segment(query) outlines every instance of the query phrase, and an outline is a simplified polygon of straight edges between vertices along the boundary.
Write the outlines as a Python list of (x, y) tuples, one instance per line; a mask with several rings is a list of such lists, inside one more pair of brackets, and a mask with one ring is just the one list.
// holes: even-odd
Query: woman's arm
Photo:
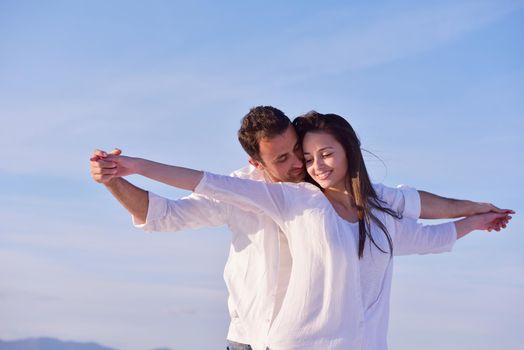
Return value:
[(163, 183), (182, 189), (193, 191), (201, 180), (204, 174), (202, 171), (159, 163), (145, 159), (123, 156), (114, 156), (109, 158), (117, 164), (116, 170), (117, 169), (115, 176), (125, 176), (133, 174), (138, 174)]
[(114, 176), (125, 176), (133, 174), (138, 174), (175, 187), (196, 192), (230, 204), (249, 211), (263, 213), (267, 215), (277, 223), (282, 226), (287, 217), (286, 208), (289, 207), (286, 202), (287, 198), (284, 194), (285, 184), (273, 184), (227, 176), (213, 174), (191, 169), (163, 164), (144, 159), (121, 156), (111, 156), (111, 160), (116, 164)]
[(388, 216), (386, 219), (388, 223), (388, 229), (392, 236), (393, 242), (394, 255), (426, 254), (447, 252), (451, 250), (456, 240), (475, 230), (487, 230), (504, 228), (511, 218), (508, 214), (490, 213), (468, 217), (454, 222), (450, 222), (434, 225), (423, 225), (409, 218), (395, 219)]

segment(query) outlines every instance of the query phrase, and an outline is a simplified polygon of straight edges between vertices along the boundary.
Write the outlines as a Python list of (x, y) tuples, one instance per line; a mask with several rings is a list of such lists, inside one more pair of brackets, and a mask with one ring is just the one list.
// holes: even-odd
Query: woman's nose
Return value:
[(324, 164), (323, 160), (319, 157), (315, 158), (314, 157), (313, 163), (315, 170), (321, 170), (325, 164)]

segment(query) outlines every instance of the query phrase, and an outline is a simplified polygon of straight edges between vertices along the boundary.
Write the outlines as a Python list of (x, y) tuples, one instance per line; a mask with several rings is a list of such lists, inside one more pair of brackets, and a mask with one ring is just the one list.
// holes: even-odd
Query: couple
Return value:
[[(228, 225), (232, 233), (231, 247), (224, 274), (229, 294), (228, 303), (231, 319), (227, 340), (227, 349), (387, 349), (387, 334), (393, 255), (437, 253), (451, 250), (456, 240), (474, 230), (499, 230), (505, 227), (512, 211), (499, 209), (491, 204), (448, 199), (406, 187), (397, 189), (371, 184), (361, 153), (359, 140), (349, 123), (339, 115), (310, 112), (292, 121), (277, 108), (261, 106), (251, 109), (243, 119), (238, 135), (240, 142), (250, 157), (250, 166), (235, 172), (232, 177), (161, 164), (142, 159), (121, 156), (118, 150), (108, 153), (98, 150), (91, 157), (91, 175), (95, 181), (105, 184), (108, 189), (132, 214), (135, 225), (149, 231), (173, 231), (203, 227)], [(139, 174), (176, 187), (193, 191), (192, 195), (176, 200), (167, 200), (137, 187), (121, 178), (131, 174)], [(419, 218), (441, 218), (466, 217), (458, 221), (424, 227), (415, 221)]]

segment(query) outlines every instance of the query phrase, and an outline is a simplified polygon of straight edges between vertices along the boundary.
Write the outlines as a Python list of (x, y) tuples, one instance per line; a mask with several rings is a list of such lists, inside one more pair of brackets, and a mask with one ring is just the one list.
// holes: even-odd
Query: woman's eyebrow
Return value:
[(329, 149), (333, 149), (333, 147), (329, 146), (325, 146), (327, 147), (324, 147), (318, 150), (319, 152)]
[[(317, 151), (315, 152), (321, 152), (328, 149), (334, 149), (334, 148), (330, 146), (325, 146), (327, 147), (324, 147), (320, 149)], [(306, 155), (306, 154), (308, 155), (311, 153), (304, 151), (303, 154)]]

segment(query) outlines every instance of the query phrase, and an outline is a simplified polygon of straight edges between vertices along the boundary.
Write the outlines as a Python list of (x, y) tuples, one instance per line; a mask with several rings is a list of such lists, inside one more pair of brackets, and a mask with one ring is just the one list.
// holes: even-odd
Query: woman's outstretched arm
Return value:
[(193, 191), (201, 180), (204, 174), (202, 171), (181, 167), (163, 164), (148, 160), (139, 158), (123, 156), (110, 156), (106, 159), (109, 161), (113, 161), (116, 165), (114, 176), (117, 177), (125, 176), (135, 174), (141, 175), (160, 182), (182, 189)]
[(114, 162), (115, 166), (112, 175), (116, 177), (136, 174), (182, 189), (193, 191), (225, 202), (251, 212), (263, 212), (273, 219), (278, 225), (283, 225), (287, 216), (288, 200), (297, 199), (296, 194), (300, 194), (298, 190), (287, 189), (291, 199), (286, 198), (284, 184), (275, 184), (238, 178), (229, 176), (217, 175), (197, 170), (163, 164), (144, 159), (131, 157), (110, 155), (107, 160)]
[(477, 230), (498, 230), (505, 228), (511, 218), (510, 214), (498, 213), (487, 213), (472, 216), (452, 222), (443, 223), (434, 225), (424, 225), (408, 218), (398, 219), (387, 217), (388, 221), (394, 224), (388, 227), (391, 231), (393, 240), (394, 254), (399, 255), (422, 254), (441, 253), (451, 251), (456, 241), (471, 232)]

